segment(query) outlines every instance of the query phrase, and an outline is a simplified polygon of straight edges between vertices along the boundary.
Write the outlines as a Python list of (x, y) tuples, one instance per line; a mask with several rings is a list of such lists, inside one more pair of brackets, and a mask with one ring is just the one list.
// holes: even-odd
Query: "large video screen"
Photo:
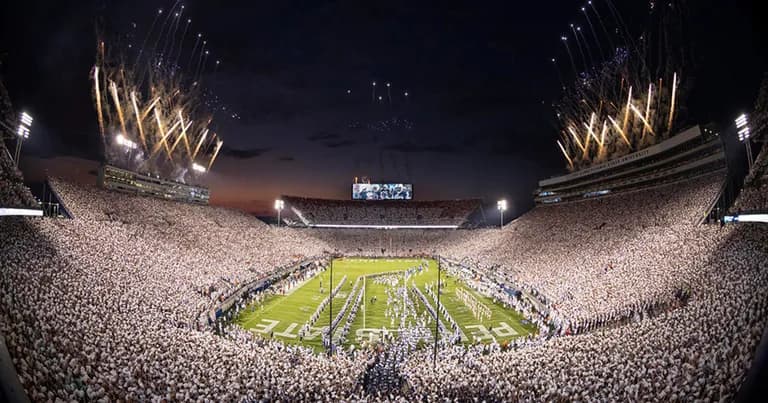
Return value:
[(354, 200), (411, 200), (413, 196), (413, 184), (353, 184), (353, 194), (352, 196)]

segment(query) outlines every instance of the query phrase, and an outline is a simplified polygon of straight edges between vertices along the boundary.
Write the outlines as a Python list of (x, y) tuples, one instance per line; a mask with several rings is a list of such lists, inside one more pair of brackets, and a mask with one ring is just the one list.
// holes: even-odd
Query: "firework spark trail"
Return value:
[(209, 131), (206, 127), (203, 131), (191, 156), (191, 160), (193, 160), (194, 161), (199, 152), (202, 145), (206, 138)]
[(176, 34), (178, 27), (183, 15), (184, 6), (182, 4), (181, 9), (175, 16), (172, 26), (171, 33), (166, 39), (163, 49), (162, 56), (170, 68), (173, 68), (172, 62), (173, 58), (172, 59), (174, 44), (175, 44)]
[(189, 71), (192, 66), (192, 63), (194, 59), (195, 53), (196, 50), (202, 39), (202, 34), (198, 32), (197, 38), (191, 52), (189, 60), (187, 64), (187, 71)]
[(148, 151), (147, 144), (142, 122), (143, 118), (140, 112), (136, 95), (136, 91), (131, 91), (131, 101), (135, 115), (136, 119), (136, 123), (140, 138), (144, 151)]
[(113, 101), (117, 111), (119, 120), (121, 127), (121, 135), (128, 136), (124, 117), (121, 105), (121, 102), (119, 98), (117, 86), (115, 82), (111, 81), (109, 86), (113, 99)]
[(652, 128), (648, 123), (650, 116), (650, 111), (652, 99), (653, 88), (653, 84), (651, 83), (648, 88), (647, 100), (645, 116), (644, 120), (645, 124), (644, 128), (643, 128), (641, 140), (645, 137), (647, 131), (646, 129), (650, 128), (650, 133), (654, 135)]
[(557, 74), (560, 84), (560, 88), (564, 89), (566, 86), (559, 68), (557, 64), (556, 58), (552, 58), (552, 63)]
[(622, 126), (622, 131), (623, 133), (627, 133), (628, 124), (629, 120), (630, 113), (630, 107), (632, 103), (632, 86), (630, 86), (628, 92), (627, 101), (625, 110), (625, 114)]
[(597, 68), (597, 64), (594, 59), (588, 42), (582, 30), (581, 31), (581, 27), (577, 27), (577, 32), (578, 32), (577, 36), (580, 34), (590, 62), (591, 68), (590, 66), (589, 70), (593, 70)]
[(168, 26), (170, 32), (171, 26), (169, 26), (169, 22), (174, 15), (178, 15), (176, 11), (176, 7), (180, 4), (180, 0), (176, 0), (172, 7), (168, 12), (162, 24), (158, 35), (156, 39), (152, 48), (152, 52), (156, 58), (158, 55), (158, 47), (164, 36), (163, 34)]
[[(206, 62), (209, 55), (209, 50), (206, 49), (201, 53), (200, 58), (201, 58), (195, 74), (194, 77), (194, 81), (198, 83), (198, 87), (202, 79), (202, 75), (204, 71)], [(205, 43), (204, 41), (204, 45), (205, 47)]]
[(608, 126), (607, 121), (603, 121), (603, 127), (601, 132), (600, 141), (600, 148), (598, 154), (598, 158), (602, 158), (604, 156), (605, 150), (604, 152), (605, 138), (608, 130)]
[[(143, 85), (145, 77), (150, 76), (152, 72), (157, 66), (159, 56), (157, 52), (159, 43), (163, 37), (163, 33), (170, 19), (174, 14), (176, 7), (180, 4), (180, 0), (176, 0), (176, 1), (167, 13), (165, 18), (161, 25), (156, 39), (151, 49), (150, 54), (147, 58), (146, 69), (139, 68), (138, 87)], [(136, 66), (140, 66), (137, 61)], [(152, 38), (148, 36), (148, 40)], [(151, 33), (147, 34), (151, 36)]]
[(98, 121), (99, 125), (100, 133), (104, 142), (105, 140), (105, 127), (104, 122), (103, 109), (101, 101), (101, 95), (99, 77), (99, 67), (95, 65), (94, 70), (93, 78), (94, 82), (94, 88), (97, 110)]
[(557, 142), (557, 143), (561, 150), (569, 165), (572, 170), (574, 166), (574, 165), (572, 160), (565, 148), (560, 141), (559, 139)]
[(676, 95), (678, 84), (678, 78), (677, 73), (674, 73), (672, 88), (672, 93), (670, 105), (670, 109), (668, 121), (668, 130), (671, 134), (673, 121), (675, 110)]
[(155, 17), (149, 29), (137, 54), (137, 56), (134, 62), (134, 66), (139, 65), (140, 60), (147, 42), (154, 31), (155, 26), (158, 20), (163, 13), (163, 9), (159, 9), (155, 16)]
[[(581, 41), (576, 30), (576, 29), (572, 23), (570, 27), (574, 35), (574, 37), (576, 41), (577, 47), (581, 56), (581, 60), (584, 66), (584, 68), (583, 72), (585, 72), (589, 71), (589, 66), (584, 52), (582, 48)], [(578, 76), (578, 71), (577, 74)]]
[(211, 158), (207, 169), (210, 170), (210, 169), (218, 155), (221, 148), (224, 142), (219, 140), (216, 144), (216, 147), (214, 152)]
[(578, 70), (576, 67), (575, 61), (574, 61), (572, 53), (568, 44), (568, 40), (566, 36), (562, 36), (561, 39), (566, 49), (573, 71), (576, 76), (578, 76)]
[(616, 50), (616, 46), (614, 44), (612, 37), (607, 28), (601, 16), (597, 10), (592, 2), (588, 3), (592, 9), (597, 17), (598, 21), (601, 26), (604, 33), (606, 37), (609, 42), (610, 48), (611, 49), (609, 53), (611, 57), (615, 54)]
[(376, 81), (372, 82), (372, 103), (375, 103), (376, 95)]
[(175, 58), (174, 57), (173, 65), (177, 67), (175, 68), (180, 68), (179, 63), (179, 61), (183, 52), (183, 45), (189, 28), (191, 24), (191, 19), (188, 19), (180, 39), (179, 41), (178, 52)]
[(609, 116), (608, 117), (608, 118), (614, 127), (620, 135), (626, 144), (631, 148), (631, 143), (627, 137), (625, 132), (623, 130), (614, 119), (613, 117)]
[(622, 41), (632, 48), (633, 50), (637, 51), (637, 48), (632, 36), (629, 32), (627, 27), (622, 18), (618, 10), (614, 6), (611, 0), (604, 0), (609, 12), (613, 18), (618, 34)]
[(587, 22), (596, 44), (597, 45), (601, 60), (605, 60), (605, 54), (598, 36), (596, 32), (593, 24), (589, 16), (587, 9), (584, 7), (582, 10), (585, 16)]
[(206, 47), (207, 41), (203, 40), (201, 50), (200, 52), (193, 75), (193, 82), (197, 83), (198, 79), (198, 74), (200, 70), (201, 66), (203, 62), (203, 59), (207, 52)]

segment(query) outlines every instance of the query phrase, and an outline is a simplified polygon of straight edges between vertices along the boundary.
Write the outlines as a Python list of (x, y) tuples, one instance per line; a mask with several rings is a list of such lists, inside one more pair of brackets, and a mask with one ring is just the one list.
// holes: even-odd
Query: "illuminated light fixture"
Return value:
[(497, 208), (500, 212), (500, 230), (503, 226), (504, 218), (504, 213), (507, 209), (507, 201), (503, 199), (497, 202)]
[(276, 199), (274, 204), (274, 208), (276, 209), (278, 213), (278, 217), (277, 222), (279, 228), (281, 221), (281, 212), (284, 208), (284, 201), (280, 199)]
[(736, 125), (739, 140), (745, 144), (748, 166), (751, 170), (753, 163), (753, 159), (751, 147), (750, 136), (750, 128), (748, 125), (748, 117), (746, 114), (742, 114), (734, 120)]
[(118, 134), (115, 139), (117, 144), (122, 146), (130, 150), (136, 149), (138, 146), (136, 143), (126, 138), (121, 134)]
[(20, 118), (19, 125), (17, 129), (17, 137), (16, 148), (14, 157), (14, 161), (17, 167), (20, 156), (21, 148), (22, 144), (25, 139), (29, 138), (31, 126), (34, 119), (26, 112), (21, 112)]
[(208, 170), (203, 166), (197, 163), (193, 163), (192, 165), (192, 169), (197, 172), (204, 173)]

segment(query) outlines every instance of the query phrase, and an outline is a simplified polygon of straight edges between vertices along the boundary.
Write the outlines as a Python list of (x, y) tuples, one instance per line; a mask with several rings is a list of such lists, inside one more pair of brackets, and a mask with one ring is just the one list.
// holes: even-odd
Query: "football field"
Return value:
[[(262, 337), (273, 337), (290, 344), (302, 344), (322, 351), (322, 333), (330, 324), (330, 304), (325, 305), (311, 326), (305, 327), (322, 302), (328, 297), (332, 289), (341, 286), (333, 298), (333, 318), (337, 316), (348, 300), (347, 306), (334, 333), (336, 341), (341, 328), (352, 318), (344, 348), (352, 344), (359, 346), (378, 342), (385, 333), (395, 336), (401, 326), (428, 327), (433, 335), (435, 324), (431, 312), (438, 311), (435, 296), (438, 273), (437, 262), (433, 260), (413, 259), (377, 259), (344, 258), (333, 261), (333, 287), (330, 287), (330, 270), (326, 269), (283, 295), (268, 294), (262, 303), (255, 303), (240, 312), (235, 321), (240, 326)], [(536, 332), (535, 326), (527, 322), (522, 315), (476, 292), (461, 280), (443, 271), (440, 301), (446, 310), (438, 313), (440, 323), (450, 330), (451, 317), (459, 328), (462, 342), (467, 343), (496, 341), (500, 343)], [(359, 301), (356, 312), (352, 315), (355, 301)], [(404, 299), (410, 300), (406, 305)]]

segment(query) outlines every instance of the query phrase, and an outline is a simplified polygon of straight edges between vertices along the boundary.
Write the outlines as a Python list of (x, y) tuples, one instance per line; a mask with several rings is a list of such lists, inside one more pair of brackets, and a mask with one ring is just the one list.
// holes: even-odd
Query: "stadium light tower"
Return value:
[(741, 114), (735, 121), (738, 132), (738, 136), (739, 140), (745, 144), (747, 156), (748, 168), (751, 169), (753, 164), (753, 159), (751, 147), (750, 134), (750, 129), (748, 125), (748, 118), (746, 114)]
[(205, 167), (197, 163), (193, 163), (192, 165), (192, 169), (197, 172), (201, 173), (205, 173), (207, 171)]
[(138, 146), (138, 144), (128, 139), (122, 134), (118, 134), (116, 137), (116, 142), (119, 146), (120, 145), (130, 152), (132, 150), (136, 149)]
[(18, 166), (22, 144), (24, 140), (28, 138), (30, 134), (30, 130), (32, 123), (34, 119), (30, 115), (25, 112), (21, 112), (19, 125), (17, 131), (17, 140), (15, 153), (14, 158), (14, 163)]
[(278, 220), (277, 224), (279, 228), (280, 225), (281, 219), (281, 212), (284, 208), (284, 201), (280, 199), (276, 199), (275, 202), (274, 206), (278, 213)]
[(500, 212), (500, 230), (503, 226), (504, 218), (504, 213), (507, 209), (507, 201), (505, 200), (499, 200), (497, 203), (497, 208)]

